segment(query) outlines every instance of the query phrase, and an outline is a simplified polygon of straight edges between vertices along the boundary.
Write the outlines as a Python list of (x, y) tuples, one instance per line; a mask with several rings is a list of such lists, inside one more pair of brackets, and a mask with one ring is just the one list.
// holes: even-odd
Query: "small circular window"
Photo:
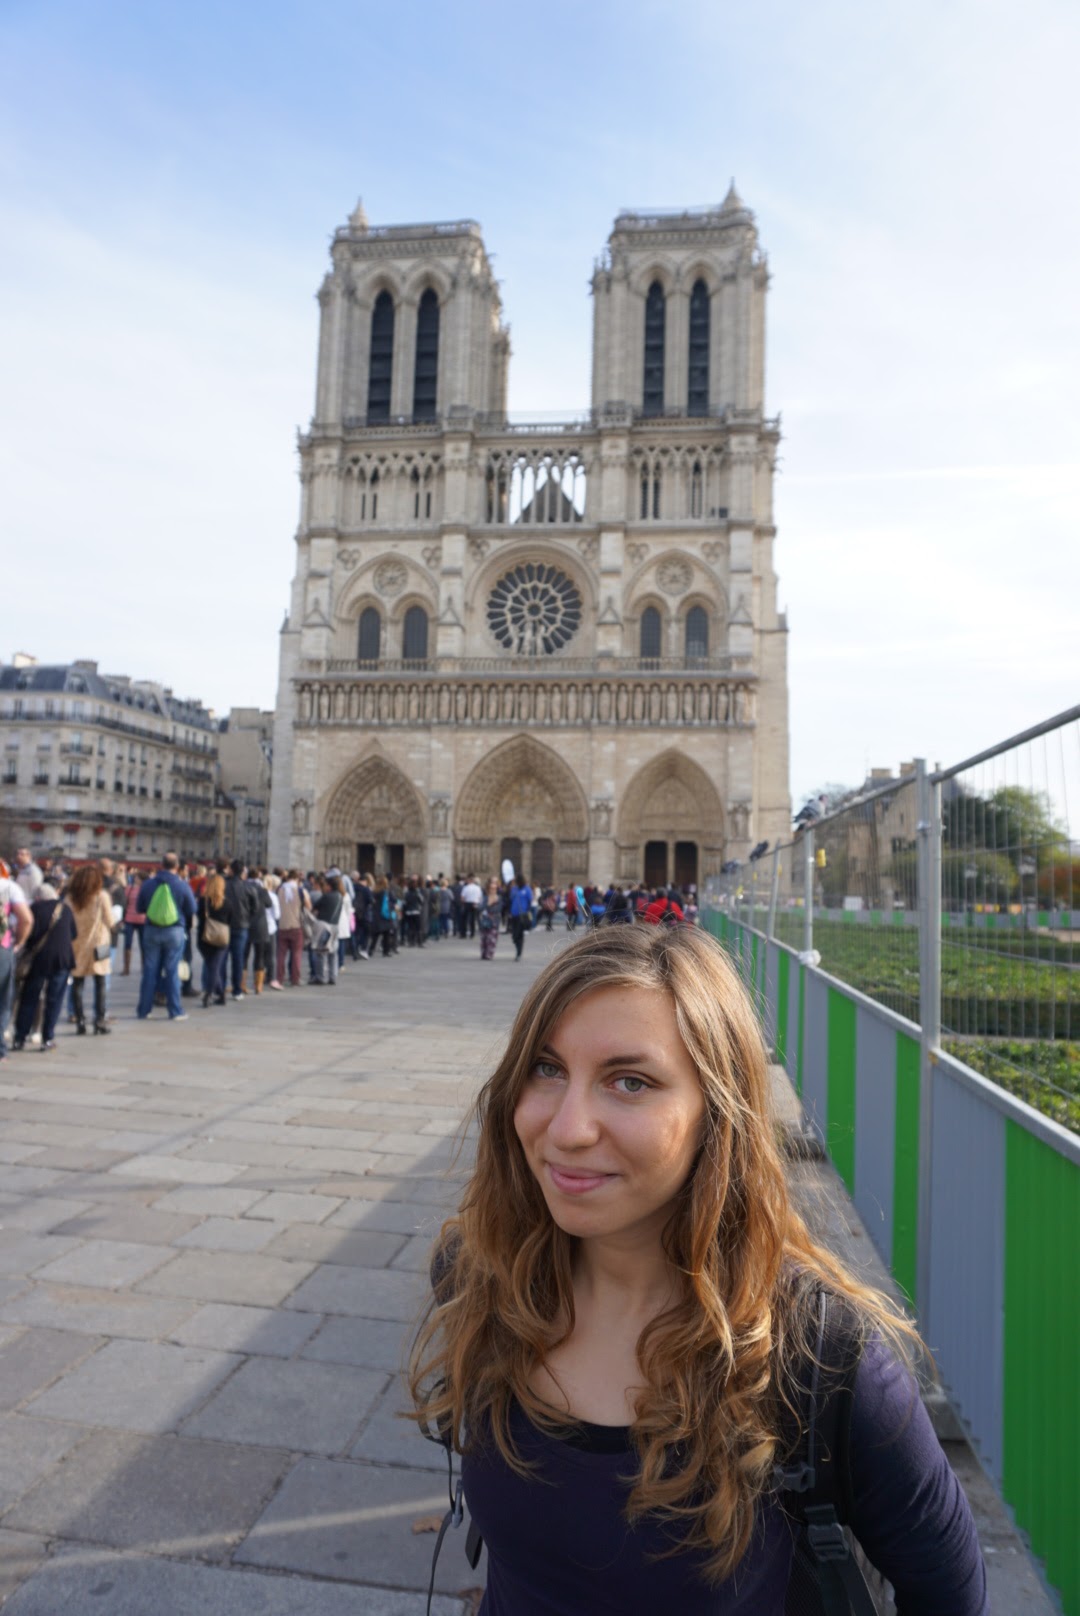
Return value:
[(550, 655), (565, 646), (581, 626), (582, 600), (576, 586), (561, 570), (549, 565), (523, 562), (504, 575), (490, 592), (487, 608), (488, 624), (495, 637), (504, 648), (516, 654), (533, 655)]

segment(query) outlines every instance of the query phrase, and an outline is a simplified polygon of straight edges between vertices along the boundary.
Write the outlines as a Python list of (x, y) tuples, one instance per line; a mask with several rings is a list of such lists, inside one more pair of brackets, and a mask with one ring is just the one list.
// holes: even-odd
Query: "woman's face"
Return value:
[(654, 1240), (667, 1222), (673, 1202), (690, 1174), (703, 1134), (705, 1102), (696, 1069), (679, 1035), (672, 996), (660, 989), (614, 986), (595, 989), (579, 998), (564, 1012), (526, 1081), (514, 1113), (515, 1130), (555, 1222), (568, 1233), (582, 1238), (628, 1235)]

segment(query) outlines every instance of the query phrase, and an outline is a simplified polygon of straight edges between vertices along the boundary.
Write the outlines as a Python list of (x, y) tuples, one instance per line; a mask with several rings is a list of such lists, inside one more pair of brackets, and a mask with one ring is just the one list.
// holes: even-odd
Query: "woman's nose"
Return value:
[(566, 1149), (579, 1148), (594, 1142), (600, 1131), (591, 1093), (588, 1088), (568, 1082), (564, 1087), (557, 1108), (549, 1123), (547, 1132), (552, 1143), (558, 1148)]

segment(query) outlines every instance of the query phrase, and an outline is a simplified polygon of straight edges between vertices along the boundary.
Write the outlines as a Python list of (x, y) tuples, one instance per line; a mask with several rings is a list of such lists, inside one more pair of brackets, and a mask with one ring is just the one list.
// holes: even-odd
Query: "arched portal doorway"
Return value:
[(549, 885), (587, 878), (588, 823), (586, 799), (572, 772), (553, 750), (528, 736), (517, 736), (503, 743), (472, 770), (459, 797), (454, 818), (455, 869), (481, 877), (495, 872), (504, 856), (511, 856), (517, 872), (522, 870), (534, 884)]
[(387, 871), (397, 874), (423, 869), (426, 845), (423, 810), (417, 793), (403, 773), (382, 757), (372, 757), (354, 766), (331, 791), (320, 828), (317, 853), (324, 865), (377, 874)]
[(681, 887), (700, 884), (707, 876), (718, 873), (722, 861), (725, 836), (723, 808), (714, 784), (699, 766), (674, 748), (653, 759), (633, 777), (620, 804), (617, 833), (618, 877), (627, 880), (644, 879), (651, 887), (673, 883)]

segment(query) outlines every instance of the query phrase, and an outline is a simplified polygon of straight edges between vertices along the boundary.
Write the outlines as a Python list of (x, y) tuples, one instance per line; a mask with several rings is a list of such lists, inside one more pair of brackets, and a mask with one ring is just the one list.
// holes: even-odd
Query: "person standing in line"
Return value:
[(127, 976), (130, 972), (134, 937), (138, 937), (140, 949), (140, 962), (144, 957), (144, 934), (145, 916), (138, 911), (138, 898), (141, 885), (140, 877), (132, 871), (128, 876), (125, 890), (123, 924), (124, 934), (124, 954), (122, 975)]
[(126, 896), (122, 866), (118, 869), (111, 858), (102, 858), (99, 863), (102, 874), (103, 887), (112, 909), (113, 924), (110, 935), (110, 972), (105, 978), (105, 1006), (108, 1013), (111, 980), (116, 971), (119, 945), (123, 927), (123, 913)]
[(101, 868), (96, 864), (85, 864), (74, 872), (65, 898), (72, 911), (76, 926), (75, 961), (72, 976), (72, 993), (77, 1035), (86, 1034), (86, 1021), (82, 987), (86, 978), (92, 977), (94, 985), (94, 1034), (106, 1034), (111, 1031), (106, 1020), (105, 987), (111, 964), (112, 904), (104, 889)]
[(337, 958), (339, 973), (344, 963), (346, 949), (352, 945), (354, 917), (355, 912), (350, 891), (350, 884), (345, 876), (339, 876), (332, 884), (340, 893), (342, 901), (337, 930)]
[(452, 891), (446, 877), (440, 878), (437, 900), (440, 938), (445, 939), (450, 935), (453, 916), (454, 901)]
[(634, 911), (630, 898), (621, 886), (614, 886), (607, 901), (604, 918), (607, 924), (629, 924), (634, 922)]
[(374, 943), (375, 932), (374, 915), (374, 880), (370, 873), (364, 872), (356, 884), (356, 929), (354, 934), (357, 947), (357, 958), (368, 960)]
[(498, 879), (493, 876), (488, 880), (484, 903), (481, 908), (479, 916), (480, 946), (480, 956), (482, 960), (494, 959), (499, 935), (502, 901)]
[(251, 899), (251, 922), (249, 930), (248, 946), (251, 962), (253, 991), (256, 996), (261, 996), (268, 971), (273, 972), (270, 927), (271, 896), (257, 872), (248, 877), (246, 883)]
[(139, 890), (138, 909), (145, 917), (144, 962), (136, 1014), (139, 1019), (147, 1019), (153, 1007), (159, 973), (163, 975), (169, 1019), (175, 1021), (188, 1019), (181, 1006), (179, 965), (184, 949), (187, 928), (195, 918), (195, 901), (191, 890), (178, 874), (179, 859), (173, 851), (164, 855), (160, 870), (143, 882)]
[(522, 958), (524, 934), (531, 924), (531, 914), (533, 902), (533, 893), (523, 873), (518, 873), (510, 890), (510, 929), (514, 944), (516, 961)]
[(282, 991), (282, 983), (277, 973), (277, 935), (280, 923), (280, 905), (277, 893), (281, 883), (280, 877), (275, 873), (264, 873), (262, 880), (270, 900), (267, 912), (268, 946), (266, 968), (270, 978), (268, 986), (275, 991)]
[(326, 876), (319, 881), (319, 895), (315, 902), (313, 910), (318, 929), (313, 950), (315, 965), (315, 982), (319, 985), (336, 985), (338, 974), (338, 927), (343, 905), (343, 887), (339, 876), (332, 881)]
[(565, 897), (565, 909), (567, 928), (571, 933), (576, 929), (578, 904), (576, 890), (572, 884), (566, 888)]
[(484, 900), (484, 894), (476, 880), (475, 875), (470, 873), (461, 890), (462, 918), (462, 936), (472, 939), (475, 935), (480, 907)]
[(212, 999), (218, 1005), (226, 1004), (226, 969), (229, 953), (231, 907), (228, 901), (225, 880), (216, 870), (207, 879), (203, 893), (198, 900), (197, 919), (197, 944), (203, 960), (202, 981), (202, 1006), (207, 1009)]
[(18, 848), (15, 857), (15, 878), (24, 895), (26, 904), (30, 905), (38, 896), (44, 881), (43, 872), (34, 860), (28, 848)]
[(553, 922), (558, 905), (557, 896), (554, 888), (546, 888), (540, 901), (540, 911), (544, 914), (546, 931), (550, 933), (553, 928)]
[(56, 1048), (55, 1032), (69, 975), (74, 967), (75, 918), (69, 906), (61, 902), (55, 889), (50, 883), (41, 883), (36, 900), (29, 906), (34, 924), (23, 948), (26, 973), (21, 982), (16, 1009), (13, 1050), (22, 1051), (32, 1030), (39, 1000), (43, 990), (45, 997), (41, 1038), (41, 1052)]
[(420, 927), (422, 912), (422, 899), (415, 876), (409, 876), (404, 893), (402, 905), (403, 941), (407, 947), (420, 946)]
[(245, 878), (246, 871), (241, 859), (234, 859), (230, 867), (231, 872), (225, 883), (231, 910), (230, 927), (231, 936), (230, 951), (232, 978), (232, 999), (238, 1003), (246, 996), (245, 965), (249, 935), (255, 910), (254, 898)]
[(310, 908), (310, 903), (300, 883), (300, 871), (290, 868), (278, 891), (280, 915), (277, 937), (277, 981), (284, 986), (287, 968), (290, 985), (295, 988), (301, 984), (301, 964), (303, 953), (303, 937), (301, 910)]
[(0, 1060), (6, 1055), (6, 1033), (15, 991), (15, 965), (17, 952), (27, 940), (33, 928), (33, 917), (23, 889), (11, 876), (7, 863), (0, 859)]

